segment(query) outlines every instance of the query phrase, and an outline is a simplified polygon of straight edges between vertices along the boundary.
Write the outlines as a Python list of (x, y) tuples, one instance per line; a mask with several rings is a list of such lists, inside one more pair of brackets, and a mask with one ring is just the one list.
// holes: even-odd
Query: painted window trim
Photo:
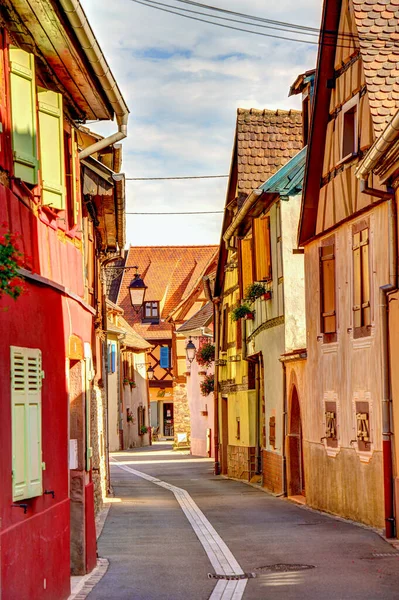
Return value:
[[(359, 93), (354, 96), (343, 105), (341, 111), (341, 128), (340, 135), (341, 133), (340, 144), (340, 159), (337, 164), (338, 166), (347, 161), (357, 156), (359, 151)], [(355, 117), (354, 134), (354, 151), (344, 156), (343, 157), (344, 134), (344, 124), (345, 120), (344, 117), (347, 112), (354, 107), (356, 107)]]
[[(352, 282), (352, 315), (353, 339), (354, 340), (362, 338), (366, 338), (372, 335), (373, 325), (372, 285), (371, 252), (371, 236), (370, 219), (366, 217), (357, 222), (352, 225), (350, 238), (351, 242)], [(367, 245), (368, 247), (368, 268), (369, 290), (369, 295), (368, 308), (370, 308), (370, 323), (355, 327), (354, 320), (355, 305), (354, 303), (355, 283), (354, 279), (355, 275), (354, 256), (354, 235), (360, 233), (367, 229), (368, 231)], [(362, 255), (360, 255), (360, 283), (361, 295), (363, 288), (363, 266)], [(360, 307), (361, 321), (363, 324), (363, 310), (361, 309), (366, 308), (362, 302)], [(363, 247), (361, 241), (359, 247)]]

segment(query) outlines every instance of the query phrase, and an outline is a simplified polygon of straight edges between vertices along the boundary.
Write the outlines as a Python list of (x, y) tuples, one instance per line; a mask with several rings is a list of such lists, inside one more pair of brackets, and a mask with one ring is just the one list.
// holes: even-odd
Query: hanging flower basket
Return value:
[(125, 385), (129, 384), (129, 380), (128, 378), (124, 378), (123, 380), (123, 384)]
[(246, 289), (245, 295), (245, 299), (251, 302), (253, 302), (258, 298), (267, 292), (265, 285), (262, 283), (251, 283)]
[(233, 321), (237, 321), (240, 319), (247, 318), (247, 315), (252, 315), (249, 319), (253, 319), (254, 315), (254, 313), (250, 306), (248, 304), (244, 303), (245, 304), (238, 305), (234, 308), (233, 308), (231, 316), (232, 320)]
[(214, 390), (214, 375), (212, 374), (204, 377), (203, 381), (200, 384), (200, 389), (201, 393), (203, 396), (207, 396), (213, 392)]
[(0, 299), (3, 295), (7, 295), (16, 300), (25, 290), (23, 280), (19, 275), (18, 270), (24, 263), (24, 255), (20, 250), (17, 242), (21, 237), (19, 233), (13, 233), (7, 230), (7, 223), (3, 223), (1, 228), (5, 233), (0, 232)]
[(215, 357), (215, 348), (214, 344), (208, 343), (204, 343), (198, 350), (196, 354), (196, 358), (197, 362), (200, 366), (208, 366), (214, 361)]
[(263, 300), (270, 300), (272, 298), (272, 294), (271, 290), (267, 291), (262, 295)]
[(129, 384), (131, 388), (136, 388), (136, 384), (134, 380), (129, 380)]

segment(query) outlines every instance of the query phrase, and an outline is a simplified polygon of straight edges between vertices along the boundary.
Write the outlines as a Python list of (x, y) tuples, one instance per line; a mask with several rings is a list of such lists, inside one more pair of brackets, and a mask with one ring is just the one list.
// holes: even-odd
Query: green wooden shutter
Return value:
[(37, 349), (23, 348), (11, 346), (11, 392), (12, 414), (12, 457), (13, 497), (14, 501), (42, 495), (42, 468), (41, 413), (41, 392), (42, 382), (41, 351)]
[(14, 176), (30, 184), (37, 184), (38, 162), (36, 120), (36, 105), (35, 82), (34, 55), (17, 48), (10, 47), (10, 79), (12, 126), (12, 139), (14, 163)]
[(38, 89), (39, 125), (40, 147), (40, 164), (43, 188), (42, 197), (44, 205), (51, 205), (52, 208), (61, 209), (65, 209), (65, 197), (66, 193), (65, 182), (63, 119), (62, 98), (61, 94), (40, 88)]
[(91, 389), (92, 391), (91, 382), (94, 377), (94, 373), (91, 348), (89, 343), (85, 342), (84, 345), (85, 367), (85, 399), (86, 413), (85, 417), (86, 425), (86, 471), (90, 471), (91, 465), (92, 450), (91, 443)]

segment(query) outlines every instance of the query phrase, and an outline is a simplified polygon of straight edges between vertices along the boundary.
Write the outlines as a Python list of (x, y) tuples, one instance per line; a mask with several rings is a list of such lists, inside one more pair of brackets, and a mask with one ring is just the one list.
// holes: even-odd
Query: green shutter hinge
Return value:
[(93, 455), (93, 451), (92, 447), (88, 447), (87, 450), (87, 458), (90, 459)]
[(45, 377), (45, 372), (43, 369), (41, 372), (42, 379), (46, 378)]
[(42, 470), (46, 470), (46, 463), (44, 462), (42, 462)]

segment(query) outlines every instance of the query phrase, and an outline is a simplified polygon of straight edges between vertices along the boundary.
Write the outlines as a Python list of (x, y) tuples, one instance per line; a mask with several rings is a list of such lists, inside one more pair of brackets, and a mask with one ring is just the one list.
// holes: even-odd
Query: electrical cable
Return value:
[[(270, 25), (269, 28), (276, 29), (292, 34), (315, 35), (322, 33), (341, 38), (350, 44), (348, 45), (325, 41), (321, 42), (274, 35), (232, 26), (184, 14), (182, 11), (188, 12), (212, 18), (221, 18), (214, 15), (190, 10), (151, 0), (131, 0), (132, 2), (158, 10), (193, 20), (210, 24), (229, 29), (266, 37), (314, 45), (321, 43), (325, 46), (332, 46), (346, 48), (351, 48), (350, 41), (386, 42), (386, 47), (390, 48), (395, 46), (396, 42), (391, 40), (390, 36), (383, 37), (379, 34), (358, 37), (358, 34), (325, 30), (324, 31), (314, 28), (256, 17), (223, 9), (185, 0), (174, 0), (177, 2), (203, 7), (209, 10), (223, 12), (266, 23), (275, 24), (282, 27), (275, 27)], [(245, 25), (254, 26), (261, 26), (253, 23), (224, 18), (225, 21), (230, 21)]]
[(181, 215), (192, 215), (213, 214), (222, 214), (225, 212), (223, 211), (194, 211), (192, 212), (125, 212), (126, 215)]
[(318, 41), (312, 41), (295, 39), (283, 36), (278, 36), (255, 31), (248, 30), (218, 23), (211, 21), (183, 14), (180, 12), (173, 11), (166, 8), (162, 8), (149, 4), (144, 1), (140, 0), (130, 0), (134, 3), (153, 8), (154, 9), (173, 14), (189, 19), (201, 22), (215, 25), (232, 30), (244, 32), (251, 33), (255, 35), (288, 41), (295, 41), (314, 45), (318, 45)]
[(208, 175), (204, 176), (188, 176), (166, 177), (145, 177), (141, 178), (125, 177), (125, 181), (146, 181), (169, 180), (180, 180), (205, 179), (224, 178), (228, 178), (230, 175)]
[[(209, 15), (205, 13), (177, 7), (171, 5), (164, 2), (159, 2), (155, 0), (144, 0), (150, 7), (157, 8), (151, 5), (156, 5), (194, 14), (199, 15), (207, 16), (211, 18), (224, 20), (230, 22), (269, 29), (286, 32), (291, 32), (285, 27), (269, 24), (259, 23), (251, 23), (237, 20), (222, 16), (214, 15)], [(301, 31), (302, 35), (314, 36), (318, 37), (319, 33), (319, 29), (314, 31)], [(292, 33), (299, 33), (297, 32), (292, 30)], [(185, 16), (183, 13), (179, 16)]]

